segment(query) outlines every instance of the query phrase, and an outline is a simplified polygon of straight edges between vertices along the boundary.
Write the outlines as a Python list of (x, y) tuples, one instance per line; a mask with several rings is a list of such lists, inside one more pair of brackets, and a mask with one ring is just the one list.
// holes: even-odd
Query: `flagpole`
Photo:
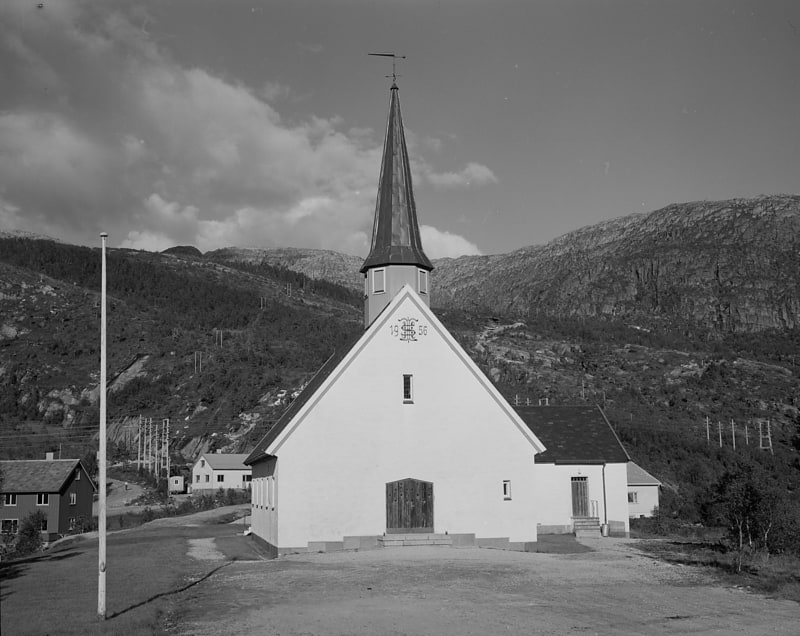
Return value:
[(107, 361), (106, 354), (106, 240), (108, 235), (105, 231), (100, 234), (102, 241), (101, 307), (101, 358), (100, 381), (100, 432), (98, 458), (99, 472), (99, 509), (98, 520), (99, 542), (98, 567), (98, 615), (101, 620), (105, 620), (106, 616), (106, 456), (106, 385), (107, 381), (106, 372)]

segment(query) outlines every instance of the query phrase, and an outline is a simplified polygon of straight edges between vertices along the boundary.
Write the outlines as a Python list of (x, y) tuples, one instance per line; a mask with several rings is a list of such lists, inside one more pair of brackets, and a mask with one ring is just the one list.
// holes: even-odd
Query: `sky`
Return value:
[(22, 230), (82, 245), (99, 245), (99, 232), (109, 232), (108, 245), (158, 251), (177, 245), (194, 245), (204, 252), (226, 246), (323, 248), (360, 256), (368, 253), (390, 93), (391, 60), (366, 54), (391, 51), (407, 57), (397, 60), (397, 80), (424, 248), (429, 257), (503, 253), (547, 241), (584, 225), (681, 202), (800, 192), (800, 3), (795, 0), (339, 0), (102, 0), (1, 0), (0, 5), (0, 230)]

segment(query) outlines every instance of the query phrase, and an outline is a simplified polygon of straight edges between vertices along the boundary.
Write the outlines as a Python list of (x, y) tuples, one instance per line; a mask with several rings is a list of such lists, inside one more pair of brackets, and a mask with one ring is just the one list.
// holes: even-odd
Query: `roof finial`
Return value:
[[(406, 59), (406, 55), (399, 55), (392, 52), (388, 52), (384, 53), (368, 53), (368, 55), (373, 56), (392, 57), (392, 73), (391, 78), (393, 81), (392, 88), (396, 88), (396, 80), (397, 76), (396, 71), (396, 59)], [(387, 75), (386, 78), (391, 77)]]

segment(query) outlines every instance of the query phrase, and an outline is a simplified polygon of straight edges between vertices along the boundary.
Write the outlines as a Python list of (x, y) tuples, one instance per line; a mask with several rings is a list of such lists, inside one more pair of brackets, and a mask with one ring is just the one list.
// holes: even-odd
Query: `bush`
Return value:
[(41, 511), (35, 511), (24, 518), (20, 526), (14, 551), (14, 556), (24, 556), (39, 551), (43, 544), (41, 530), (47, 519), (46, 515)]

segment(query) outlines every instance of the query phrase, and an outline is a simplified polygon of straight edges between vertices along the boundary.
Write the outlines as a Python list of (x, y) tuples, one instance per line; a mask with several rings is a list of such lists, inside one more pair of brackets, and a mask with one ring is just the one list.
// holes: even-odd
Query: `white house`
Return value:
[(631, 460), (627, 466), (627, 492), (629, 518), (646, 517), (652, 517), (653, 511), (659, 507), (659, 491), (661, 482)]
[[(365, 331), (354, 343), (333, 354), (245, 461), (253, 469), (252, 528), (255, 536), (267, 544), (273, 554), (406, 541), (452, 542), (503, 545), (519, 549), (533, 549), (540, 523), (572, 529), (570, 486), (575, 467), (534, 461), (547, 449), (535, 430), (503, 397), (430, 309), (429, 274), (433, 268), (422, 248), (396, 85), (393, 83), (370, 252), (363, 265)], [(615, 519), (627, 530), (624, 463), (621, 480), (607, 464), (617, 458), (583, 467), (590, 479), (589, 497), (597, 501), (596, 483), (621, 489), (618, 495), (607, 497), (597, 513), (604, 520)], [(552, 512), (542, 508), (551, 504), (554, 478), (566, 484)], [(602, 461), (606, 455), (594, 453), (591, 458)]]
[(535, 457), (537, 472), (536, 480), (539, 533), (596, 533), (598, 526), (606, 526), (610, 535), (628, 536), (630, 531), (626, 496), (628, 456), (600, 406), (523, 406), (516, 409), (526, 423), (548, 449)]
[(252, 470), (243, 463), (249, 454), (235, 454), (207, 453), (199, 456), (192, 467), (192, 491), (226, 489), (250, 489)]

